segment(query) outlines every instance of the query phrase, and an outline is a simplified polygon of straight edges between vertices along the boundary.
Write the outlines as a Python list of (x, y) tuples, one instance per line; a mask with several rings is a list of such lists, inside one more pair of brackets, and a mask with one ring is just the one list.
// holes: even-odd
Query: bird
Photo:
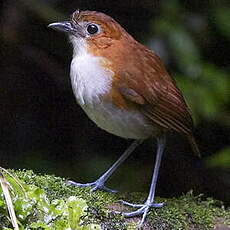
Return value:
[(195, 154), (200, 155), (199, 149), (196, 143), (193, 133), (194, 126), (190, 110), (187, 105), (183, 96), (174, 79), (170, 76), (161, 60), (156, 53), (140, 43), (136, 40), (116, 21), (111, 17), (101, 12), (93, 11), (84, 11), (76, 10), (72, 15), (69, 20), (49, 24), (48, 27), (58, 31), (67, 33), (73, 48), (73, 55), (70, 68), (70, 74), (72, 89), (77, 102), (92, 121), (100, 128), (114, 135), (127, 139), (133, 139), (132, 143), (114, 164), (94, 182), (83, 184), (72, 181), (69, 182), (73, 185), (81, 187), (91, 187), (91, 191), (102, 190), (110, 192), (116, 191), (107, 187), (106, 188), (105, 183), (112, 174), (130, 155), (145, 139), (154, 138), (157, 140), (157, 147), (155, 164), (148, 196), (146, 200), (143, 204), (134, 204), (124, 201), (121, 203), (137, 209), (134, 211), (122, 213), (126, 217), (142, 216), (139, 225), (142, 226), (151, 208), (157, 208), (161, 207), (165, 204), (155, 202), (155, 193), (158, 175), (162, 157), (166, 143), (166, 134), (171, 131), (177, 132), (186, 136), (191, 145), (192, 149)]

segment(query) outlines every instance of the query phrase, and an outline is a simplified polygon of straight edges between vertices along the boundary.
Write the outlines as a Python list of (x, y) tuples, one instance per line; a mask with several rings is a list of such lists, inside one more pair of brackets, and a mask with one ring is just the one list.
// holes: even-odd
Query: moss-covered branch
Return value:
[[(127, 194), (111, 194), (99, 191), (91, 194), (87, 188), (78, 188), (68, 185), (64, 179), (50, 175), (37, 175), (30, 171), (22, 171), (11, 171), (14, 176), (4, 174), (10, 185), (11, 194), (18, 221), (21, 229), (43, 229), (47, 230), (56, 229), (91, 230), (89, 229), (108, 229), (115, 230), (136, 229), (139, 218), (124, 219), (121, 214), (117, 214), (113, 211), (123, 211), (128, 209), (118, 202), (122, 199), (137, 203), (143, 202), (144, 198), (146, 194), (137, 193)], [(164, 208), (151, 210), (143, 229), (171, 230), (188, 229), (198, 229), (200, 230), (213, 229), (218, 225), (225, 227), (230, 226), (230, 210), (225, 209), (220, 201), (216, 201), (210, 198), (203, 200), (201, 196), (196, 197), (190, 192), (178, 198), (166, 199), (158, 198), (158, 201), (167, 203)], [(0, 229), (13, 229), (9, 219), (2, 192), (0, 189)]]

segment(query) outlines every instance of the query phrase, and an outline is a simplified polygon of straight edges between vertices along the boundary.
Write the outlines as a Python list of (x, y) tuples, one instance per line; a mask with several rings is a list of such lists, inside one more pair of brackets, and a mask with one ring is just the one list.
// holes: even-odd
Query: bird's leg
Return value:
[(144, 222), (148, 212), (150, 208), (155, 207), (161, 207), (165, 204), (163, 203), (155, 203), (154, 201), (156, 185), (159, 171), (161, 160), (163, 153), (165, 145), (166, 140), (165, 136), (162, 136), (157, 139), (157, 152), (155, 165), (153, 174), (152, 179), (151, 186), (150, 188), (148, 197), (145, 203), (143, 204), (133, 204), (128, 202), (122, 201), (123, 204), (131, 207), (138, 208), (136, 211), (123, 213), (125, 217), (129, 217), (138, 216), (142, 215), (142, 218), (139, 224), (140, 228)]
[(83, 184), (71, 181), (68, 181), (69, 184), (80, 187), (92, 187), (91, 191), (102, 190), (110, 192), (116, 192), (116, 190), (114, 190), (107, 188), (104, 184), (106, 181), (118, 167), (122, 164), (135, 149), (135, 148), (143, 142), (143, 140), (135, 140), (128, 148), (113, 165), (102, 175), (94, 182)]

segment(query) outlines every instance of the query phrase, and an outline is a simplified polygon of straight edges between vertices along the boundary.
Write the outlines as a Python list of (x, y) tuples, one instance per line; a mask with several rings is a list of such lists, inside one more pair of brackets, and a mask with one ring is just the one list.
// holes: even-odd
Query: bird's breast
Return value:
[(149, 124), (143, 114), (139, 111), (135, 109), (126, 109), (123, 105), (122, 107), (115, 103), (106, 96), (112, 92), (113, 71), (104, 67), (106, 62), (106, 60), (86, 54), (73, 58), (71, 65), (71, 69), (70, 73), (73, 91), (78, 102), (90, 119), (96, 123), (101, 128), (108, 132), (121, 137), (135, 139), (145, 139), (152, 135), (153, 131), (153, 127)]
[(70, 73), (73, 91), (79, 104), (81, 105), (90, 104), (96, 101), (99, 101), (101, 96), (105, 95), (109, 92), (111, 88), (113, 72), (107, 68), (103, 68), (103, 64), (107, 61), (105, 59), (93, 56), (86, 53), (81, 55), (75, 56), (71, 63), (71, 68)]

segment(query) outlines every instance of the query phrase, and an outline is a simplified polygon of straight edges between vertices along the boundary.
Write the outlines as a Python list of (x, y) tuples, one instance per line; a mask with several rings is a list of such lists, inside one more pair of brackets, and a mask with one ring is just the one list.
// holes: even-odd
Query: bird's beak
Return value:
[(70, 33), (72, 33), (77, 29), (75, 28), (74, 28), (72, 23), (69, 21), (64, 21), (62, 22), (58, 22), (49, 24), (48, 27), (58, 31)]
[(85, 37), (85, 35), (83, 29), (79, 24), (69, 21), (65, 21), (61, 22), (58, 22), (49, 24), (48, 27), (53, 29), (59, 31), (72, 34), (73, 35), (77, 37)]

